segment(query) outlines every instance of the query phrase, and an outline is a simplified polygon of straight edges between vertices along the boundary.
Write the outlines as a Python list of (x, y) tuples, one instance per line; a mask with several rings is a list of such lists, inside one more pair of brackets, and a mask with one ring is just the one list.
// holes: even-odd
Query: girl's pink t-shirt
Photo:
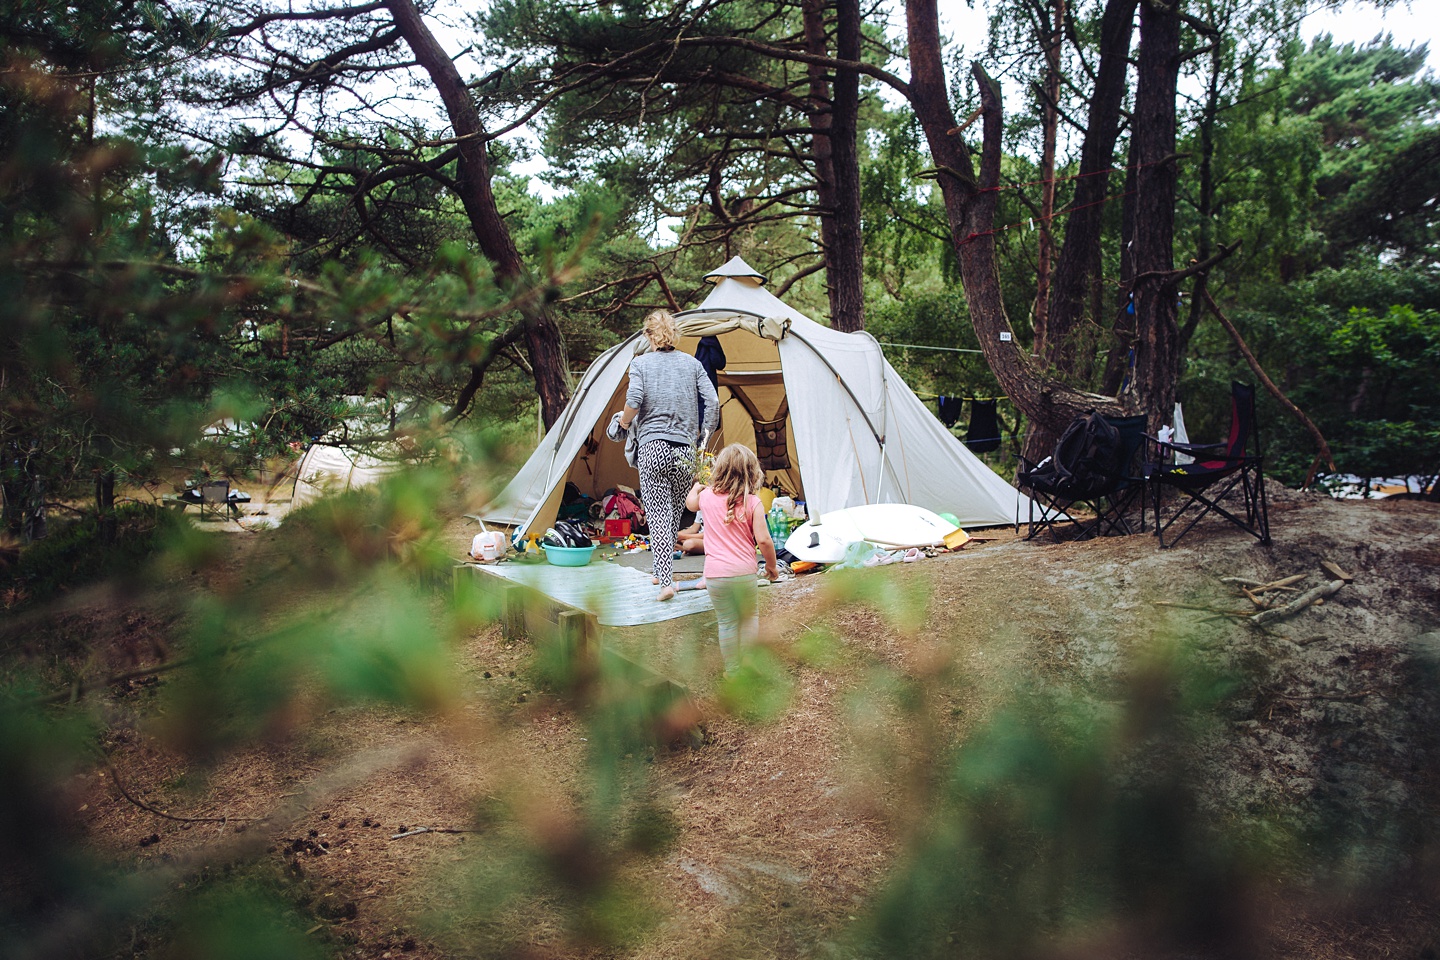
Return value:
[(725, 520), (727, 509), (727, 498), (706, 487), (700, 491), (698, 498), (701, 511), (704, 517), (704, 574), (706, 578), (720, 578), (753, 575), (757, 573), (756, 542), (753, 527), (753, 516), (762, 507), (759, 498), (753, 494), (746, 497), (728, 524)]

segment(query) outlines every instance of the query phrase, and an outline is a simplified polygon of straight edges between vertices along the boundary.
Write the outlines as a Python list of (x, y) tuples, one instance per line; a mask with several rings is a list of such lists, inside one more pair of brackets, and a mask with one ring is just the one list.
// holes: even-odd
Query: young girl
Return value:
[(704, 578), (718, 621), (719, 641), (727, 675), (739, 667), (740, 647), (758, 639), (759, 625), (755, 551), (758, 547), (765, 560), (766, 576), (771, 582), (779, 579), (776, 552), (759, 498), (755, 494), (765, 478), (755, 453), (741, 444), (730, 444), (714, 457), (709, 487), (694, 483), (685, 501), (688, 509), (700, 511), (706, 519), (704, 543), (705, 555)]

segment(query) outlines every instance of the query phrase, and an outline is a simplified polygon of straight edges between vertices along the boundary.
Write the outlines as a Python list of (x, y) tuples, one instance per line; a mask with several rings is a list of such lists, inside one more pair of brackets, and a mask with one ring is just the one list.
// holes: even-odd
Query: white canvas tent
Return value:
[(312, 443), (296, 466), (296, 476), (290, 509), (295, 509), (314, 502), (327, 494), (339, 493), (376, 483), (384, 477), (402, 468), (404, 464), (398, 460), (384, 460), (357, 450), (329, 444)]
[[(701, 336), (717, 336), (728, 362), (719, 374), (720, 428), (710, 442), (712, 451), (732, 441), (757, 447), (757, 422), (783, 432), (785, 440), (766, 475), (808, 505), (811, 514), (871, 503), (900, 502), (954, 514), (965, 527), (1009, 525), (1019, 516), (1019, 492), (988, 468), (940, 423), (885, 359), (877, 341), (868, 334), (838, 332), (809, 319), (762, 288), (766, 279), (736, 257), (705, 278), (716, 286), (700, 307), (676, 314), (683, 337), (679, 348), (693, 354)], [(604, 430), (612, 413), (622, 408), (629, 364), (643, 335), (638, 332), (600, 356), (586, 372), (565, 411), (518, 473), (480, 517), (489, 524), (542, 532), (556, 517), (567, 480), (595, 499), (617, 484), (638, 488), (638, 475), (624, 460), (622, 444), (607, 440)]]

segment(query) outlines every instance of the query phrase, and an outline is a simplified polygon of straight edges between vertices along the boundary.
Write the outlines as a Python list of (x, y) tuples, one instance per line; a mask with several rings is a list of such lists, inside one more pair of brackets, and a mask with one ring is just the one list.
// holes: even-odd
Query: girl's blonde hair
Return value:
[(764, 479), (764, 474), (756, 455), (750, 448), (738, 443), (730, 443), (715, 456), (711, 470), (710, 487), (714, 492), (727, 498), (726, 524), (732, 522), (736, 511), (745, 501), (748, 496), (759, 489)]
[(646, 316), (643, 326), (643, 332), (656, 350), (676, 347), (680, 336), (677, 323), (672, 314), (664, 310), (655, 310)]

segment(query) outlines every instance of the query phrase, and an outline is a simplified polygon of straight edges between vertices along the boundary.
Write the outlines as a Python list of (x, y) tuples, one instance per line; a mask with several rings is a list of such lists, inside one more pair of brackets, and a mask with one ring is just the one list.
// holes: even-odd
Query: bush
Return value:
[(147, 504), (130, 504), (116, 509), (105, 518), (91, 513), (69, 524), (53, 524), (50, 536), (23, 549), (14, 565), (0, 574), (0, 595), (7, 610), (13, 611), (46, 601), (68, 590), (113, 577), (133, 575), (158, 548), (167, 534), (180, 520), (169, 511)]

